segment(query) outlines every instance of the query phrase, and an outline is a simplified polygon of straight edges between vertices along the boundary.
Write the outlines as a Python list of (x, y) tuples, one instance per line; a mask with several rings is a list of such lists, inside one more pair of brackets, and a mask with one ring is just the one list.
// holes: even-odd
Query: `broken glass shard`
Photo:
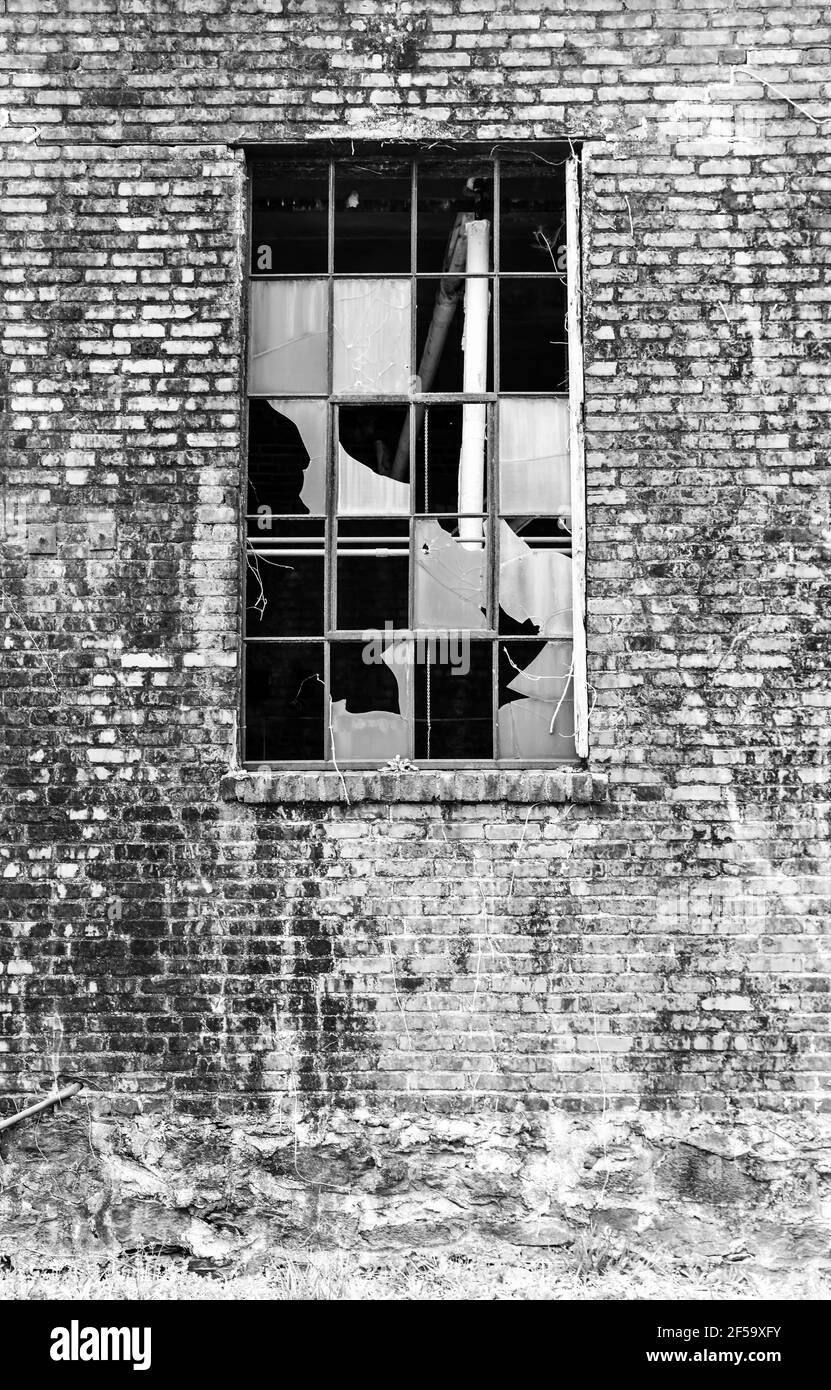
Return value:
[(516, 641), (499, 645), (498, 729), (498, 755), (500, 759), (541, 760), (573, 760), (575, 756), (572, 681), (572, 649), (570, 641), (542, 643)]
[(526, 698), (499, 707), (497, 723), (499, 759), (517, 759), (528, 762), (540, 760), (573, 761), (576, 755), (573, 727), (573, 703), (571, 698), (564, 701), (556, 720), (553, 733), (551, 729), (551, 706), (536, 699)]
[(410, 383), (410, 319), (411, 289), (409, 280), (379, 279), (339, 279), (334, 281), (334, 391), (342, 393), (374, 393), (386, 394), (407, 393)]
[(409, 458), (400, 447), (402, 439), (409, 440), (409, 417), (407, 406), (368, 404), (364, 406), (341, 406), (337, 414), (338, 442), (338, 511), (340, 515), (408, 515), (410, 509)]
[(412, 667), (412, 652), (406, 641), (380, 637), (362, 645), (351, 643), (334, 643), (331, 652), (331, 751), (338, 763), (370, 763), (408, 755), (410, 746)]
[(566, 517), (570, 515), (569, 422), (568, 401), (564, 398), (533, 399), (521, 398), (502, 398), (499, 404), (499, 450), (500, 506), (503, 512), (531, 515), (545, 513)]
[(372, 629), (399, 629), (408, 627), (409, 522), (387, 518), (383, 522), (373, 521), (340, 520), (338, 524), (336, 625), (340, 631), (363, 632)]
[(572, 564), (569, 548), (570, 538), (553, 519), (525, 519), (501, 520), (499, 524), (499, 564), (498, 587), (501, 632), (511, 631), (514, 623), (520, 628), (529, 625), (533, 631), (547, 637), (570, 637), (572, 632)]
[(406, 757), (408, 752), (408, 731), (407, 722), (402, 716), (376, 711), (359, 714), (348, 709), (346, 700), (333, 700), (331, 735), (333, 751), (339, 764), (354, 762), (368, 763), (391, 758), (395, 756)]
[(253, 395), (308, 394), (327, 394), (327, 283), (323, 280), (265, 280), (250, 283), (250, 324), (249, 392)]
[(248, 535), (255, 536), (273, 530), (273, 517), (307, 513), (322, 515), (325, 510), (326, 448), (326, 403), (322, 401), (268, 401), (261, 398), (250, 400), (248, 426)]
[(482, 630), (487, 627), (487, 605), (484, 528), (482, 517), (469, 519), (478, 527), (478, 542), (464, 541), (459, 537), (459, 519), (416, 519), (415, 524), (414, 554), (415, 574), (414, 625), (417, 629), (426, 628)]
[(318, 761), (324, 757), (324, 643), (296, 642), (248, 642), (246, 646), (245, 700), (246, 714), (245, 758), (248, 762), (271, 761)]
[(258, 532), (256, 538), (249, 536), (246, 547), (246, 630), (250, 637), (283, 636), (301, 637), (322, 635), (324, 620), (324, 521), (289, 520), (279, 519), (271, 532)]

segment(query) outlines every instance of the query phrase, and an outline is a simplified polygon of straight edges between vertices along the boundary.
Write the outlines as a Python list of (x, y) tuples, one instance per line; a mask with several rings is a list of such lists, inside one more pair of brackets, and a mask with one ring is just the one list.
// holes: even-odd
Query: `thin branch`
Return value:
[(766, 88), (773, 92), (784, 100), (795, 109), (818, 126), (828, 121), (831, 117), (817, 118), (794, 100), (785, 92), (753, 69), (748, 64), (739, 70), (748, 74)]

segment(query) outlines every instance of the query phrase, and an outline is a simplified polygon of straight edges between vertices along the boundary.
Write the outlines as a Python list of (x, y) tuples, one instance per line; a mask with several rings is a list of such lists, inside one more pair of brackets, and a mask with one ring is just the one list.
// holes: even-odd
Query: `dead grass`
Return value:
[(827, 1299), (831, 1293), (828, 1275), (817, 1269), (773, 1273), (744, 1263), (692, 1268), (677, 1261), (653, 1262), (591, 1245), (562, 1256), (520, 1251), (513, 1247), (487, 1253), (435, 1252), (379, 1255), (283, 1252), (259, 1273), (217, 1271), (207, 1275), (188, 1268), (186, 1261), (138, 1256), (102, 1267), (82, 1260), (60, 1268), (44, 1269), (21, 1267), (0, 1273), (0, 1300), (184, 1300), (411, 1301), (492, 1300)]

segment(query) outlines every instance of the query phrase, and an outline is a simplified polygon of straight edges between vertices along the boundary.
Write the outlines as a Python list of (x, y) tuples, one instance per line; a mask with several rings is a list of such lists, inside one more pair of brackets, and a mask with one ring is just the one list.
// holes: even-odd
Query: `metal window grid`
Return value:
[[(304, 770), (377, 768), (379, 762), (349, 761), (332, 754), (330, 725), (332, 644), (365, 641), (365, 632), (336, 628), (338, 522), (362, 520), (382, 528), (387, 521), (409, 519), (409, 626), (393, 633), (396, 639), (417, 641), (449, 630), (413, 626), (415, 521), (465, 514), (416, 511), (415, 405), (487, 405), (485, 531), (487, 626), (469, 633), (470, 641), (491, 646), (493, 744), (495, 757), (487, 759), (419, 759), (419, 768), (523, 768), (528, 761), (497, 756), (498, 661), (500, 644), (540, 643), (541, 638), (498, 632), (499, 521), (517, 516), (499, 510), (498, 402), (507, 397), (533, 400), (563, 398), (570, 404), (571, 510), (557, 513), (572, 520), (571, 550), (574, 582), (572, 698), (574, 703), (576, 757), (587, 756), (587, 709), (585, 663), (585, 512), (582, 425), (582, 345), (580, 340), (579, 157), (571, 141), (567, 149), (538, 145), (482, 148), (472, 145), (440, 146), (441, 159), (461, 165), (472, 156), (489, 159), (493, 170), (493, 266), (489, 273), (492, 307), (490, 337), (493, 389), (479, 395), (456, 392), (361, 393), (333, 391), (334, 284), (337, 279), (409, 281), (410, 285), (410, 361), (414, 373), (417, 362), (417, 286), (442, 279), (447, 272), (418, 270), (417, 258), (419, 166), (436, 151), (386, 143), (357, 149), (350, 143), (319, 152), (314, 146), (249, 148), (244, 323), (246, 346), (243, 365), (246, 407), (243, 448), (247, 460), (248, 400), (327, 401), (325, 513), (316, 519), (305, 513), (275, 517), (275, 522), (319, 519), (322, 525), (325, 576), (324, 633), (311, 636), (250, 636), (246, 628), (248, 521), (257, 518), (241, 507), (242, 590), (240, 754), (244, 766)], [(251, 758), (246, 745), (245, 653), (250, 646), (280, 643), (321, 644), (324, 652), (324, 759), (283, 761)], [(270, 280), (325, 280), (327, 284), (327, 393), (248, 391), (248, 332), (251, 283)], [(378, 273), (335, 270), (335, 169), (352, 158), (398, 159), (403, 152), (410, 161), (410, 272)], [(252, 273), (253, 194), (258, 160), (267, 159), (288, 167), (293, 159), (316, 160), (328, 158), (327, 235), (327, 273)], [(342, 406), (397, 405), (408, 408), (411, 468), (409, 517), (338, 517), (336, 505), (337, 413)], [(565, 282), (567, 299), (566, 338), (550, 340), (568, 349), (568, 389), (542, 392), (500, 391), (500, 287), (503, 280)], [(539, 159), (541, 168), (556, 166), (563, 169), (567, 215), (568, 271), (503, 271), (500, 265), (500, 175), (504, 164)], [(414, 758), (415, 707), (409, 713), (409, 758)], [(533, 766), (556, 766), (569, 759), (536, 759)], [(454, 278), (465, 281), (476, 277), (454, 271)], [(247, 465), (242, 482), (242, 496), (247, 496)]]

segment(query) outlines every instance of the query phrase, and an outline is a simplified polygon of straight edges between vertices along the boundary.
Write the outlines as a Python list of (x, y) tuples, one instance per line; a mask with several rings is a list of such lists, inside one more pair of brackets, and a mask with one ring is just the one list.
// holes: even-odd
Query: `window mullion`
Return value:
[(500, 160), (494, 159), (493, 208), (493, 293), (494, 297), (493, 310), (493, 382), (494, 392), (498, 399), (500, 388), (500, 258)]
[[(416, 436), (416, 413), (412, 401), (415, 384), (417, 344), (417, 303), (418, 283), (417, 279), (418, 197), (418, 163), (414, 158), (411, 165), (410, 250), (411, 315), (410, 320), (410, 371), (408, 417), (409, 441), (410, 503), (408, 579), (408, 628), (411, 633), (415, 622), (415, 520), (417, 477)], [(407, 723), (407, 757), (412, 760), (415, 756), (415, 649), (408, 645), (406, 656), (414, 658), (409, 665), (410, 677), (407, 686), (408, 708), (404, 713)]]
[(571, 157), (566, 163), (567, 322), (569, 405), (569, 448), (571, 491), (573, 628), (572, 660), (573, 664), (572, 686), (573, 690), (576, 755), (582, 758), (588, 757), (588, 719), (586, 629), (585, 622), (586, 600), (585, 562), (586, 558), (586, 516), (583, 408), (584, 392), (581, 335), (580, 216), (578, 160)]
[(489, 469), (488, 492), (488, 515), (489, 535), (488, 542), (490, 590), (489, 601), (490, 626), (495, 635), (491, 640), (492, 708), (492, 755), (498, 760), (501, 752), (498, 736), (499, 666), (499, 612), (498, 601), (499, 555), (498, 517), (500, 508), (499, 495), (499, 405), (501, 344), (500, 327), (500, 300), (501, 178), (500, 159), (494, 159), (493, 187), (493, 350), (493, 387), (497, 402), (490, 408), (490, 428), (488, 432), (488, 453)]
[(499, 758), (498, 735), (498, 682), (499, 678), (498, 605), (498, 560), (499, 556), (498, 535), (498, 404), (487, 406), (488, 414), (487, 445), (487, 496), (488, 500), (486, 524), (487, 585), (488, 622), (492, 635), (489, 639), (491, 647), (492, 712), (492, 754), (494, 758)]
[(242, 339), (244, 346), (241, 363), (241, 372), (243, 388), (243, 415), (241, 435), (241, 453), (242, 473), (240, 493), (242, 503), (239, 524), (240, 549), (241, 639), (239, 688), (240, 707), (239, 734), (240, 741), (238, 755), (242, 762), (247, 756), (247, 694), (246, 673), (248, 661), (247, 615), (248, 560), (248, 509), (249, 401), (248, 395), (251, 275), (253, 236), (253, 176), (249, 165), (245, 169), (246, 185), (246, 220), (243, 251), (245, 256), (244, 297), (242, 312)]
[(331, 644), (329, 635), (333, 629), (336, 618), (336, 557), (337, 535), (336, 523), (337, 453), (337, 413), (331, 404), (333, 387), (334, 327), (334, 236), (335, 212), (335, 160), (330, 158), (328, 170), (327, 235), (327, 389), (329, 400), (327, 411), (327, 467), (325, 545), (326, 550), (324, 612), (324, 754), (327, 761), (334, 759), (336, 750), (332, 746), (331, 721)]

